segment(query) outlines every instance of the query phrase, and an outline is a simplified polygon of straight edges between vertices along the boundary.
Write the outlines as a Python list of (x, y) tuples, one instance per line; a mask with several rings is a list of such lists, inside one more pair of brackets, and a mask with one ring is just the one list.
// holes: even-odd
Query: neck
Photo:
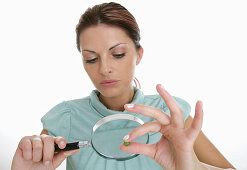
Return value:
[(104, 96), (100, 94), (99, 97), (99, 99), (108, 109), (113, 110), (120, 111), (124, 111), (125, 109), (124, 110), (124, 105), (131, 102), (134, 96), (134, 90), (132, 86), (131, 88), (122, 93), (121, 95), (112, 97), (104, 97)]

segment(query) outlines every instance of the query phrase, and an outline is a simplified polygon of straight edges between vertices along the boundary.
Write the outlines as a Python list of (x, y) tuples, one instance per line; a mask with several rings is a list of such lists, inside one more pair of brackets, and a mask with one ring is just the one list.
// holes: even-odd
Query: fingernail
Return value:
[(129, 139), (129, 135), (127, 135), (122, 139), (125, 141)]
[(44, 164), (46, 165), (44, 166), (49, 166), (50, 165), (50, 161), (46, 161)]
[(160, 83), (160, 87), (164, 90), (165, 90), (164, 86), (161, 84)]
[(61, 140), (60, 145), (65, 146), (65, 142), (63, 140), (62, 142)]
[(129, 108), (133, 108), (134, 106), (134, 104), (127, 104), (125, 105)]

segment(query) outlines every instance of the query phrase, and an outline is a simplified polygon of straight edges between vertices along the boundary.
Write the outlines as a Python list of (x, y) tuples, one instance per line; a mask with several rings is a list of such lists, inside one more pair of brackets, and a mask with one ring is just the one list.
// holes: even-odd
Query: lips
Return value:
[(119, 80), (105, 80), (100, 83), (103, 84), (108, 83), (117, 82)]
[(119, 82), (119, 80), (115, 80), (109, 79), (110, 80), (105, 80), (100, 83), (102, 85), (106, 87), (108, 87), (113, 86)]

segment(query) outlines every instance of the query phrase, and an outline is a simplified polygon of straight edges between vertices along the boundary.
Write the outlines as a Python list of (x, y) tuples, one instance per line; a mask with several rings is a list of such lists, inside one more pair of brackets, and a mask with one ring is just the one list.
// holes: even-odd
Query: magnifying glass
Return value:
[[(96, 123), (93, 128), (90, 141), (83, 141), (71, 143), (67, 143), (66, 147), (64, 149), (60, 149), (56, 143), (55, 146), (55, 152), (65, 151), (77, 149), (85, 147), (91, 147), (101, 156), (108, 159), (114, 159), (119, 161), (126, 160), (136, 157), (138, 154), (123, 152), (120, 149), (120, 145), (124, 142), (122, 138), (134, 129), (145, 123), (141, 119), (135, 116), (128, 114), (115, 114), (103, 118)], [(150, 135), (146, 134), (132, 141), (147, 144), (149, 140), (149, 136)]]

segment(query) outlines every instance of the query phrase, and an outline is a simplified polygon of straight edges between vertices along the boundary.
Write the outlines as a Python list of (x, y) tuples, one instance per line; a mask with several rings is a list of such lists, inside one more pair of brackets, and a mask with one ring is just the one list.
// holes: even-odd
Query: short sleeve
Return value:
[[(179, 106), (182, 111), (183, 116), (184, 120), (185, 121), (189, 116), (191, 111), (191, 107), (189, 103), (186, 101), (178, 97), (172, 96), (175, 100)], [(163, 110), (170, 115), (169, 109), (168, 108), (164, 102), (164, 105)]]
[(63, 136), (67, 141), (69, 136), (70, 130), (70, 123), (71, 111), (69, 107), (67, 105), (65, 101), (63, 101), (55, 106), (51, 109), (41, 118), (41, 122), (43, 123), (43, 128), (47, 130), (50, 136)]

